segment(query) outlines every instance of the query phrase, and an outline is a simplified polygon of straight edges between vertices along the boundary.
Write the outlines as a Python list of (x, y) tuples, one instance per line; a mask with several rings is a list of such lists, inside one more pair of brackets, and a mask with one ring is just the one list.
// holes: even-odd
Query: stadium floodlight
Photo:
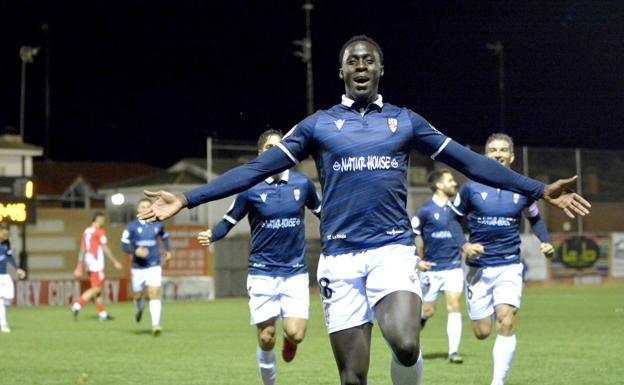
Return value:
[(125, 196), (121, 193), (116, 193), (111, 196), (111, 201), (113, 205), (118, 206), (122, 205), (125, 201)]

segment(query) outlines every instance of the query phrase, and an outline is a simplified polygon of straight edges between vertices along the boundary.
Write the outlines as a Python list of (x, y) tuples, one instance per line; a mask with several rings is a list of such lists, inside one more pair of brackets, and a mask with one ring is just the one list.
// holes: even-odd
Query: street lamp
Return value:
[(25, 133), (25, 112), (26, 90), (26, 67), (27, 63), (34, 63), (34, 58), (38, 53), (41, 47), (21, 46), (19, 53), (22, 62), (21, 71), (21, 82), (20, 105), (20, 117), (19, 128), (21, 137), (23, 143), (25, 138), (24, 131)]

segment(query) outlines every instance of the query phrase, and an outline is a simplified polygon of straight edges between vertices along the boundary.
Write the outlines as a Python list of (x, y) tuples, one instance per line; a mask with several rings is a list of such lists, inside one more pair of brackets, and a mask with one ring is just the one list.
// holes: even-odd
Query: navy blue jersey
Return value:
[(253, 275), (288, 276), (307, 272), (305, 261), (305, 206), (317, 215), (321, 210), (321, 204), (312, 181), (302, 174), (286, 170), (278, 181), (271, 177), (238, 195), (223, 220), (212, 228), (212, 240), (217, 241), (223, 238), (231, 228), (247, 215), (251, 230), (251, 241), (248, 271)]
[[(134, 220), (127, 226), (122, 235), (121, 244), (123, 251), (132, 255), (132, 268), (145, 268), (155, 266), (159, 266), (161, 261), (161, 256), (160, 249), (157, 238), (161, 238), (165, 250), (169, 251), (168, 233), (165, 232), (164, 227), (161, 222), (147, 222), (138, 220)], [(148, 249), (149, 253), (147, 257), (136, 257), (135, 250), (139, 247), (143, 247)]]
[(361, 114), (355, 107), (353, 101), (343, 96), (343, 102), (327, 110), (321, 110), (310, 116), (294, 127), (277, 146), (295, 163), (311, 156), (315, 159), (322, 188), (321, 242), (324, 255), (334, 255), (379, 247), (389, 244), (413, 245), (413, 235), (406, 207), (407, 188), (406, 179), (410, 150), (414, 148), (435, 158), (450, 141), (423, 118), (410, 110), (382, 102), (381, 96)]
[(7, 263), (9, 263), (15, 268), (17, 268), (17, 265), (13, 257), (9, 242), (0, 242), (0, 274), (7, 274)]
[(543, 232), (537, 232), (535, 222), (531, 221), (534, 230), (542, 242), (547, 242), (547, 234), (539, 215), (539, 211), (534, 201), (520, 194), (487, 186), (476, 182), (471, 181), (464, 185), (454, 203), (458, 215), (467, 215), (470, 242), (482, 244), (485, 252), (475, 259), (467, 259), (466, 263), (471, 266), (480, 267), (485, 267), (519, 263), (520, 245), (520, 228), (522, 213), (526, 208), (525, 215), (530, 218), (537, 218), (544, 229)]
[(418, 210), (417, 215), (412, 218), (412, 226), (414, 233), (421, 236), (424, 244), (424, 261), (436, 263), (431, 268), (432, 271), (439, 271), (453, 269), (461, 267), (461, 260), (460, 245), (458, 245), (451, 230), (451, 221), (455, 221), (455, 214), (449, 204), (440, 202), (435, 196), (427, 202)]

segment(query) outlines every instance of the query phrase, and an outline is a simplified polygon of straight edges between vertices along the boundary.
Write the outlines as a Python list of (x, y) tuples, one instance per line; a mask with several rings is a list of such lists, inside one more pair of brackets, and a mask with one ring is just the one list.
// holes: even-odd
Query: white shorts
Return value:
[(12, 300), (14, 297), (14, 286), (12, 278), (9, 274), (0, 274), (0, 298), (8, 300)]
[(462, 293), (464, 284), (463, 270), (460, 268), (446, 270), (421, 272), (420, 275), (421, 285), (423, 293), (423, 302), (435, 302), (441, 292), (455, 292)]
[(162, 282), (162, 270), (161, 266), (154, 266), (146, 268), (131, 268), (131, 280), (132, 288), (133, 292), (138, 292), (142, 291), (146, 287), (160, 287)]
[(522, 278), (523, 267), (521, 263), (507, 265), (481, 268), (473, 267), (468, 266), (466, 277), (466, 300), (469, 316), (471, 320), (480, 320), (491, 316), (494, 312), (497, 305), (502, 304), (510, 305), (516, 308), (520, 307), (523, 283)]
[(373, 322), (373, 309), (377, 302), (392, 292), (401, 291), (410, 291), (422, 298), (421, 288), (416, 268), (417, 259), (414, 246), (398, 245), (389, 245), (360, 252), (329, 256), (321, 255), (318, 267), (317, 276), (324, 308), (325, 320), (329, 334)]
[(309, 319), (309, 277), (308, 273), (303, 273), (288, 277), (275, 277), (259, 275), (248, 275), (247, 284), (249, 298), (250, 318), (250, 324), (255, 325), (276, 317), (279, 318), (294, 318)]

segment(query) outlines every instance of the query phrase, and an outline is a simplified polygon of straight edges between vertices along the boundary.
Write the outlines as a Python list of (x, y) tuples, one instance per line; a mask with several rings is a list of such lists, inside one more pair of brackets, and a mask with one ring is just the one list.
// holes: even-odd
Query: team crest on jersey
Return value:
[(339, 131), (342, 127), (345, 121), (346, 120), (340, 119), (333, 122), (335, 123), (335, 124)]
[(266, 193), (262, 193), (261, 192), (260, 197), (262, 201), (262, 202), (266, 202), (267, 196), (267, 194)]
[(513, 200), (514, 204), (518, 204), (520, 196), (518, 193), (514, 193), (513, 196)]
[(438, 213), (434, 213), (434, 218), (437, 220), (439, 220), (440, 214)]
[(392, 133), (394, 133), (397, 131), (398, 127), (398, 120), (394, 118), (388, 118), (387, 120), (388, 126)]
[(300, 198), (300, 189), (294, 189), (293, 192), (294, 197), (297, 202)]
[(483, 200), (486, 200), (488, 193), (486, 192), (481, 192), (481, 196)]
[(142, 227), (139, 227), (137, 230), (139, 234), (141, 234), (143, 230)]

